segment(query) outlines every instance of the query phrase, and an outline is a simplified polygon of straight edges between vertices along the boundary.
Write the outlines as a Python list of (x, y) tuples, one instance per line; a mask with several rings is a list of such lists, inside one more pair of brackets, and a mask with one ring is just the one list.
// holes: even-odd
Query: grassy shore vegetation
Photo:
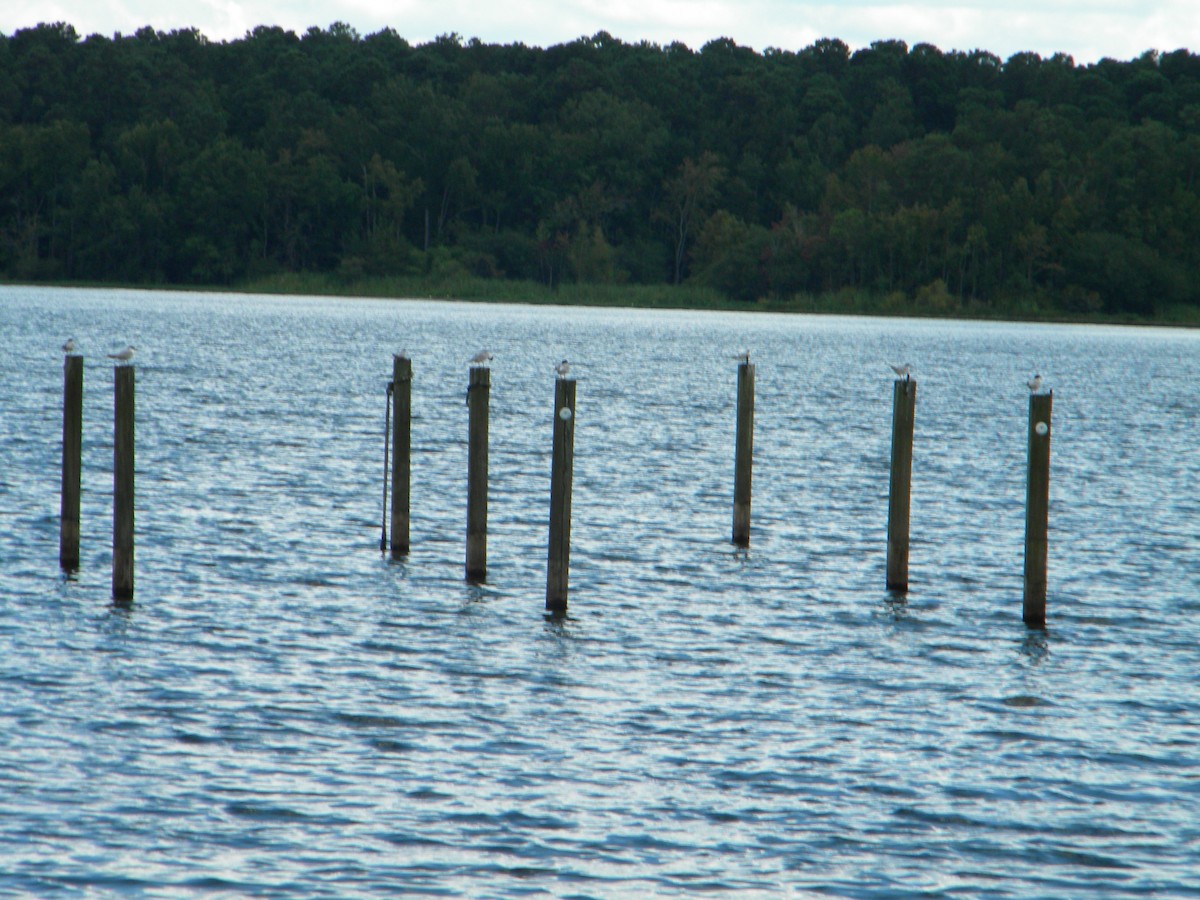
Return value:
[(492, 303), (514, 303), (662, 309), (752, 311), (783, 313), (1012, 320), (1109, 324), (1166, 325), (1200, 327), (1200, 309), (1186, 305), (1164, 308), (1153, 316), (1097, 311), (1065, 313), (1052, 302), (1030, 300), (999, 309), (962, 303), (948, 294), (942, 284), (913, 298), (898, 292), (882, 293), (859, 289), (847, 289), (819, 295), (797, 294), (786, 297), (763, 297), (752, 301), (735, 300), (710, 287), (699, 285), (652, 285), (570, 282), (553, 288), (536, 281), (492, 280), (466, 274), (438, 279), (378, 276), (348, 279), (334, 275), (287, 273), (252, 280), (237, 286), (236, 290), (250, 293), (386, 299), (422, 299)]
[(1200, 316), (1200, 57), (1184, 49), (1080, 66), (1069, 57), (950, 51), (886, 39), (854, 52), (838, 39), (823, 39), (801, 50), (750, 50), (725, 38), (694, 48), (624, 43), (604, 33), (550, 48), (486, 44), (452, 34), (415, 46), (390, 29), (364, 37), (342, 23), (297, 33), (264, 25), (230, 42), (212, 42), (193, 29), (83, 38), (59, 22), (0, 36), (0, 279), (18, 282), (93, 283), (592, 304), (1195, 324)]
[(677, 289), (670, 285), (600, 284), (573, 282), (553, 288), (537, 281), (497, 280), (464, 274), (456, 277), (433, 280), (408, 276), (369, 276), (350, 279), (333, 275), (285, 273), (253, 280), (240, 285), (237, 289), (253, 293), (382, 298), (451, 300), (487, 303), (515, 303), (682, 309), (725, 309), (746, 308), (748, 304), (731, 301), (712, 288), (685, 286)]

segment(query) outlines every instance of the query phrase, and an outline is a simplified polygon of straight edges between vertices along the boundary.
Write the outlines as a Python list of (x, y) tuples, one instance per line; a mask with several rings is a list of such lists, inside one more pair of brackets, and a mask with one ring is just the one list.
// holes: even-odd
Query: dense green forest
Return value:
[(416, 46), (389, 29), (364, 37), (342, 23), (301, 34), (263, 26), (236, 41), (212, 42), (195, 30), (84, 37), (57, 23), (0, 36), (0, 276), (7, 280), (232, 286), (296, 272), (352, 281), (381, 275), (441, 280), (462, 276), (544, 283), (705, 286), (734, 301), (862, 298), (881, 311), (1023, 316), (1103, 314), (1200, 319), (1200, 57), (1185, 50), (1081, 66), (1068, 57), (961, 52), (886, 40), (854, 52), (839, 40), (826, 39), (800, 51), (755, 51), (721, 39), (700, 48), (623, 43), (604, 33), (548, 48), (487, 44), (450, 35)]

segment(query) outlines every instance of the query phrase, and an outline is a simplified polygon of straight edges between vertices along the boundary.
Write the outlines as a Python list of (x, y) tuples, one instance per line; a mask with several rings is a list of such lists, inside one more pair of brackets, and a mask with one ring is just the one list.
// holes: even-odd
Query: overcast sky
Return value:
[(213, 41), (239, 38), (258, 24), (277, 25), (299, 32), (344, 21), (365, 36), (388, 26), (412, 43), (423, 43), (451, 31), (489, 43), (520, 43), (544, 47), (605, 31), (624, 41), (682, 42), (697, 50), (713, 38), (726, 37), (759, 51), (772, 47), (797, 51), (824, 37), (840, 38), (855, 49), (885, 38), (931, 43), (944, 50), (985, 49), (1005, 58), (1017, 52), (1068, 53), (1081, 65), (1107, 56), (1128, 61), (1146, 50), (1200, 49), (1200, 0), (823, 0), (504, 0), (203, 0), (0, 0), (0, 31), (6, 34), (43, 22), (68, 22), (82, 35), (131, 33), (146, 25), (162, 31), (194, 26)]

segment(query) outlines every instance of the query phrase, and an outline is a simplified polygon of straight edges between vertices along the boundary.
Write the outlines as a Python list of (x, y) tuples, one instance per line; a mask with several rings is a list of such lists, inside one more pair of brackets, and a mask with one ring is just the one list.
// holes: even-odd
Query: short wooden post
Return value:
[(60, 566), (67, 571), (78, 570), (80, 558), (80, 514), (83, 388), (84, 360), (82, 356), (67, 355), (64, 359), (63, 441), (60, 525)]
[(750, 545), (754, 411), (755, 393), (755, 366), (747, 361), (738, 364), (735, 454), (735, 473), (732, 542), (742, 548)]
[(466, 562), (465, 568), (467, 580), (480, 582), (486, 579), (487, 557), (488, 457), (488, 422), (490, 391), (490, 369), (486, 366), (472, 366), (470, 370), (467, 402), (469, 410), (468, 459), (468, 496)]
[(391, 504), (391, 555), (395, 558), (408, 553), (410, 544), (411, 398), (412, 367), (410, 358), (396, 354), (393, 363), (393, 401), (394, 413), (392, 425), (393, 474)]
[(127, 365), (117, 365), (115, 369), (114, 400), (114, 495), (113, 518), (113, 600), (126, 602), (132, 600), (134, 593), (135, 430), (135, 367)]
[(565, 614), (568, 604), (569, 567), (573, 465), (573, 439), (575, 415), (576, 383), (575, 379), (556, 379), (552, 444), (552, 464), (546, 600), (546, 609), (556, 614)]
[(888, 519), (886, 586), (888, 590), (906, 592), (908, 588), (908, 574), (910, 531), (910, 506), (912, 455), (915, 413), (916, 383), (910, 376), (894, 381), (894, 399)]
[(1051, 422), (1053, 391), (1042, 394), (1031, 394), (1029, 403), (1027, 491), (1024, 573), (1023, 620), (1029, 628), (1044, 628), (1046, 621), (1046, 606), (1048, 547), (1048, 517)]

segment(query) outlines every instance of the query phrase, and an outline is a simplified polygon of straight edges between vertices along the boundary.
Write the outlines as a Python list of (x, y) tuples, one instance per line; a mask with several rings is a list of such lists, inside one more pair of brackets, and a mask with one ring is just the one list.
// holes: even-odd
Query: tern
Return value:
[(135, 354), (136, 348), (132, 345), (127, 345), (125, 348), (115, 353), (110, 353), (106, 356), (127, 364), (132, 359)]
[(477, 353), (468, 361), (470, 365), (474, 366), (485, 365), (495, 357), (488, 350), (482, 350)]
[(911, 364), (906, 362), (902, 365), (889, 364), (890, 368), (894, 371), (897, 376), (903, 377), (907, 380), (911, 380), (913, 369)]
[(74, 338), (68, 338), (66, 342), (62, 346), (62, 351), (68, 355), (73, 354), (76, 348), (76, 343)]
[(731, 358), (734, 360), (742, 363), (749, 364), (750, 360), (750, 351), (747, 348)]
[(1032, 378), (1027, 381), (1027, 385), (1031, 393), (1036, 393), (1040, 391), (1043, 385), (1043, 380), (1041, 374), (1035, 374)]
[(570, 366), (567, 359), (564, 358), (554, 369), (559, 379), (563, 379), (567, 377), (570, 371)]

